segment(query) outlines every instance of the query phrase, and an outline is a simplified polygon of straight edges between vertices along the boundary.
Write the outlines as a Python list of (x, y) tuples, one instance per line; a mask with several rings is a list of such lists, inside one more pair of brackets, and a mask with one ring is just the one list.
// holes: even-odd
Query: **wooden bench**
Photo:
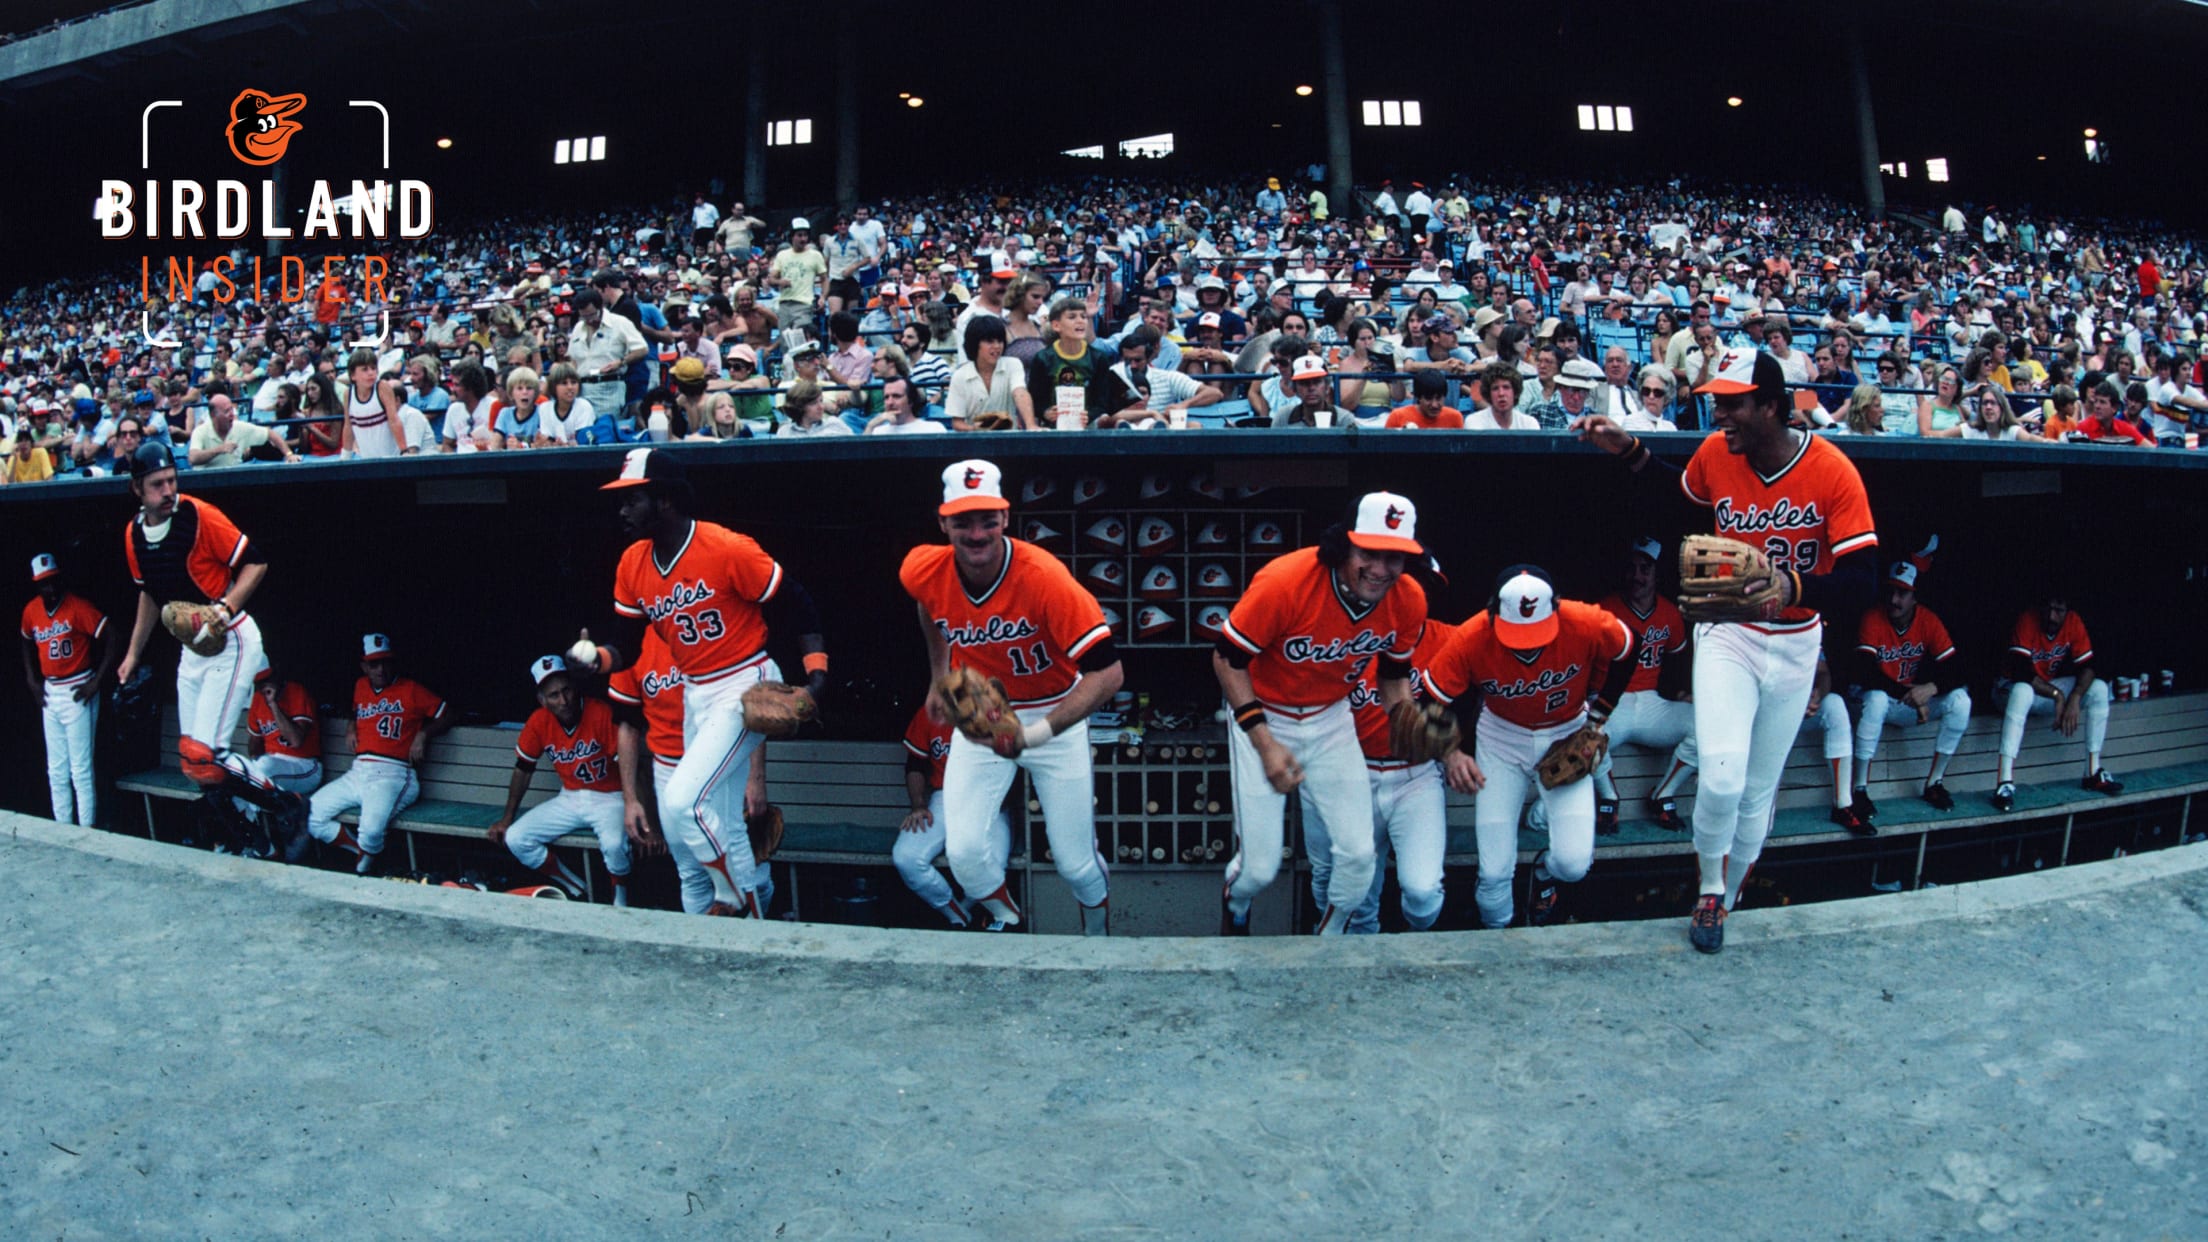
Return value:
[[(2031, 717), (2014, 772), (2018, 787), (2015, 809), (2006, 815), (1995, 813), (1987, 800), (1996, 782), (2001, 717), (1982, 710), (1975, 714), (1944, 779), (1957, 805), (1943, 814), (1918, 797), (1933, 753), (1937, 725), (1887, 726), (1867, 786), (1876, 806), (1881, 836), (1964, 828), (2024, 818), (2040, 818), (2208, 791), (2208, 693), (2187, 693), (2112, 704), (2103, 762), (2126, 788), (2116, 797), (2084, 793), (2084, 727), (2073, 738), (2057, 734), (2048, 716)], [(1820, 732), (1799, 735), (1783, 775), (1771, 837), (1773, 844), (1800, 845), (1850, 840), (1850, 835), (1828, 821), (1832, 790)], [(1621, 832), (1596, 839), (1598, 856), (1641, 856), (1691, 853), (1689, 834), (1665, 831), (1645, 819), (1645, 797), (1669, 763), (1669, 754), (1628, 746), (1615, 752), (1613, 775), (1621, 796)], [(1471, 797), (1448, 794), (1448, 865), (1476, 865)], [(1546, 834), (1523, 826), (1520, 835), (1521, 861), (1529, 862), (1547, 843)], [(1679, 800), (1681, 815), (1691, 820), (1695, 782)]]
[[(786, 832), (775, 862), (885, 866), (907, 805), (904, 783), (904, 750), (900, 743), (841, 743), (793, 741), (772, 743), (768, 752), (769, 795), (784, 813)], [(392, 819), (391, 830), (403, 836), (410, 869), (417, 869), (415, 838), (418, 834), (480, 840), (504, 808), (519, 726), (458, 726), (432, 740), (422, 771), (420, 800)], [(115, 788), (142, 797), (149, 837), (156, 834), (154, 800), (197, 800), (201, 789), (181, 773), (177, 751), (178, 723), (173, 705), (165, 712), (160, 767), (121, 778)], [(354, 732), (341, 716), (323, 721), (325, 783), (351, 767)], [(549, 765), (540, 766), (522, 800), (525, 811), (557, 793), (558, 783)], [(590, 860), (599, 847), (592, 833), (570, 833), (553, 844), (585, 851), (585, 878), (595, 894), (595, 869)], [(347, 812), (340, 820), (356, 825), (358, 814)], [(243, 753), (243, 731), (232, 743)]]

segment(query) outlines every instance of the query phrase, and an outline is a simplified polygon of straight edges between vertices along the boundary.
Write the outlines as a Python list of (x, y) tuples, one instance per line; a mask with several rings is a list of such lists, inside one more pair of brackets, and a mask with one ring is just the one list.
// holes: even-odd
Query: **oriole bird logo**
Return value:
[(1384, 519), (1385, 525), (1390, 529), (1399, 529), (1405, 515), (1403, 510), (1396, 506), (1390, 506), (1385, 510)]
[(231, 104), (232, 119), (225, 132), (232, 151), (244, 163), (263, 166), (275, 163), (285, 155), (290, 139), (303, 127), (290, 117), (305, 107), (307, 101), (303, 94), (272, 96), (249, 89), (240, 92)]

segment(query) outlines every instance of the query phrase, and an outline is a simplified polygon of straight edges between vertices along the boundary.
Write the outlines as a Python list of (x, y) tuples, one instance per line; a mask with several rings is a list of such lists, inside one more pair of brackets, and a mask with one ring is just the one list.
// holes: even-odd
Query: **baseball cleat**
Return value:
[(1007, 925), (1016, 925), (1021, 921), (1022, 915), (1006, 884), (1001, 886), (992, 893), (978, 899), (978, 904), (989, 912), (993, 918)]
[(1851, 793), (1851, 803), (1861, 818), (1868, 822), (1874, 819), (1877, 813), (1875, 806), (1865, 788), (1856, 786)]
[(1859, 837), (1871, 837), (1877, 835), (1877, 830), (1870, 820), (1864, 817), (1854, 807), (1837, 807), (1832, 810), (1829, 818), (1832, 823), (1843, 828), (1852, 835)]
[(1109, 903), (1108, 898), (1094, 906), (1080, 906), (1080, 912), (1082, 935), (1110, 937)]
[(1953, 809), (1954, 800), (1942, 781), (1929, 783), (1922, 793), (1922, 799), (1936, 809), (1944, 812)]
[(1724, 924), (1727, 914), (1720, 894), (1704, 894), (1699, 897), (1690, 921), (1689, 936), (1693, 947), (1702, 952), (1712, 954), (1719, 952), (1723, 948)]
[(1619, 807), (1616, 802), (1598, 801), (1595, 810), (1595, 824), (1596, 832), (1601, 835), (1616, 835), (1619, 831)]
[(2081, 788), (2087, 791), (2111, 795), (2121, 794), (2124, 788), (2121, 782), (2117, 781), (2104, 769), (2099, 769), (2081, 783)]
[(1220, 935), (1224, 937), (1246, 937), (1250, 935), (1249, 919), (1247, 914), (1238, 919), (1233, 914), (1230, 895), (1223, 891)]
[(1536, 927), (1545, 926), (1553, 919), (1562, 888), (1554, 878), (1541, 879), (1548, 850), (1543, 849), (1537, 855), (1529, 876), (1528, 925)]
[(1670, 831), (1680, 832), (1691, 831), (1691, 826), (1678, 812), (1675, 801), (1669, 798), (1651, 801), (1650, 808), (1654, 821), (1658, 827)]
[(2013, 782), (2001, 782), (1989, 799), (1996, 812), (2007, 813), (2014, 809), (2015, 786)]

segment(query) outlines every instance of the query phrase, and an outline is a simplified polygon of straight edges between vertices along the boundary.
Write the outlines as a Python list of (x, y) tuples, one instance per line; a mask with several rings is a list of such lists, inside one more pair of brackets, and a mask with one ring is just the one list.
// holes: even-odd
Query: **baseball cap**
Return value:
[(1378, 551), (1397, 551), (1415, 555), (1424, 554), (1415, 536), (1417, 516), (1415, 505), (1403, 496), (1385, 491), (1366, 494), (1359, 502), (1355, 520), (1347, 537), (1352, 544), (1363, 549)]
[(1222, 318), (1218, 312), (1205, 312), (1197, 317), (1196, 326), (1200, 328), (1222, 328)]
[(1783, 392), (1785, 381), (1784, 371), (1777, 359), (1759, 351), (1731, 348), (1721, 354), (1717, 376), (1693, 389), (1696, 394), (1742, 394), (1762, 389), (1775, 393)]
[(993, 279), (1011, 280), (1019, 276), (1019, 269), (1008, 254), (1000, 253), (993, 261), (991, 275)]
[(1544, 571), (1529, 565), (1518, 565), (1504, 571), (1498, 585), (1493, 614), (1496, 634), (1504, 646), (1517, 650), (1539, 647), (1553, 640), (1559, 625), (1553, 585)]
[(978, 510), (1008, 510), (1010, 502), (1003, 496), (1001, 470), (993, 463), (980, 459), (969, 459), (949, 465), (943, 472), (944, 499), (938, 510), (943, 517)]
[(174, 454), (168, 444), (155, 440), (149, 440), (141, 445), (132, 456), (130, 464), (130, 474), (132, 478), (141, 478), (164, 469), (175, 469)]
[(1504, 318), (1504, 313), (1491, 306), (1484, 306), (1473, 313), (1470, 323), (1475, 333), (1481, 332), (1488, 326)]
[(41, 581), (58, 575), (58, 564), (53, 554), (41, 553), (32, 557), (30, 562), (33, 582)]
[(534, 684), (541, 686), (546, 679), (556, 674), (568, 672), (566, 663), (560, 655), (546, 655), (538, 658), (531, 666), (531, 672)]
[(1918, 567), (1911, 561), (1904, 560), (1896, 562), (1890, 567), (1887, 580), (1889, 584), (1914, 590), (1917, 585)]
[(1297, 381), (1325, 378), (1328, 374), (1325, 362), (1316, 355), (1306, 355), (1296, 360), (1291, 370), (1291, 381)]
[(1215, 274), (1206, 274), (1198, 279), (1195, 286), (1198, 291), (1210, 289), (1223, 290), (1227, 287), (1224, 279)]
[(1662, 543), (1654, 537), (1644, 535), (1634, 539), (1629, 546), (1633, 554), (1643, 556), (1654, 562), (1660, 562), (1662, 558)]
[(1553, 336), (1561, 325), (1559, 318), (1551, 317), (1543, 320), (1538, 327), (1536, 338), (1544, 340)]
[(730, 362), (741, 361), (751, 365), (756, 368), (758, 360), (756, 352), (749, 344), (739, 343), (726, 350), (723, 359)]
[(789, 227), (791, 232), (804, 231), (812, 231), (812, 226), (808, 218), (802, 217), (793, 217)]
[(611, 490), (655, 482), (679, 481), (683, 476), (683, 469), (678, 460), (662, 450), (646, 447), (630, 449), (625, 457), (623, 468), (616, 479), (601, 486), (600, 490)]
[(671, 370), (671, 376), (676, 383), (684, 385), (693, 385), (702, 384), (706, 378), (706, 369), (703, 362), (695, 357), (684, 357), (675, 362)]
[(1603, 371), (1590, 361), (1576, 357), (1567, 361), (1558, 373), (1557, 382), (1560, 386), (1589, 390), (1597, 386), (1603, 379)]
[(387, 635), (380, 633), (368, 633), (363, 636), (362, 641), (361, 660), (379, 660), (391, 658), (393, 652), (392, 642)]

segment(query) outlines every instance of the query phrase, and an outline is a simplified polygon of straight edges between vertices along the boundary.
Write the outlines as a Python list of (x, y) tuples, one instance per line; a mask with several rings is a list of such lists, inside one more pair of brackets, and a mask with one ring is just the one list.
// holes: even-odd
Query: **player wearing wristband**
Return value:
[[(1054, 863), (1080, 906), (1083, 935), (1109, 935), (1108, 874), (1095, 845), (1092, 768), (1086, 720), (1122, 686), (1123, 673), (1111, 631), (1096, 600), (1052, 554), (1006, 533), (1009, 506), (997, 466), (971, 459), (945, 468), (938, 522), (949, 543), (915, 547), (903, 561), (899, 581), (914, 600), (929, 658), (931, 685), (954, 668), (970, 668), (1000, 681), (1024, 728), (1014, 743), (998, 751), (953, 731), (943, 771), (945, 853), (960, 887), (1008, 925), (1022, 917), (1005, 879), (1006, 855), (991, 826), (1018, 769), (1025, 769), (1040, 807)], [(939, 723), (950, 719), (932, 687), (927, 711)]]
[(1305, 806), (1316, 806), (1325, 828), (1332, 869), (1318, 935), (1339, 935), (1366, 898), (1376, 868), (1373, 796), (1350, 700), (1367, 671), (1376, 672), (1377, 696), (1388, 711), (1410, 701), (1410, 664), (1424, 633), (1427, 605), (1423, 586), (1403, 577), (1408, 558), (1425, 558), (1416, 536), (1416, 508), (1403, 496), (1377, 491), (1361, 498), (1352, 522), (1327, 529), (1317, 546), (1279, 556), (1258, 571), (1229, 615), (1213, 654), (1213, 668), (1235, 722), (1228, 739), (1238, 849), (1226, 872), (1222, 934), (1247, 935), (1252, 901), (1277, 875), (1282, 865), (1287, 795), (1302, 786)]
[(1792, 428), (1785, 375), (1777, 359), (1759, 352), (1728, 348), (1711, 378), (1694, 391), (1712, 397), (1714, 431), (1680, 472), (1603, 415), (1583, 417), (1573, 430), (1619, 458), (1642, 480), (1676, 481), (1689, 502), (1712, 509), (1716, 534), (1755, 544), (1779, 577), (1780, 603), (1766, 620), (1699, 624), (1692, 687), (1702, 776), (1693, 819), (1700, 889), (1690, 926), (1690, 940), (1703, 953), (1722, 949), (1724, 921), (1763, 846), (1786, 757), (1804, 718), (1821, 646), (1824, 610), (1855, 618), (1868, 603), (1875, 585), (1877, 535), (1866, 493), (1853, 463), (1830, 441)]

